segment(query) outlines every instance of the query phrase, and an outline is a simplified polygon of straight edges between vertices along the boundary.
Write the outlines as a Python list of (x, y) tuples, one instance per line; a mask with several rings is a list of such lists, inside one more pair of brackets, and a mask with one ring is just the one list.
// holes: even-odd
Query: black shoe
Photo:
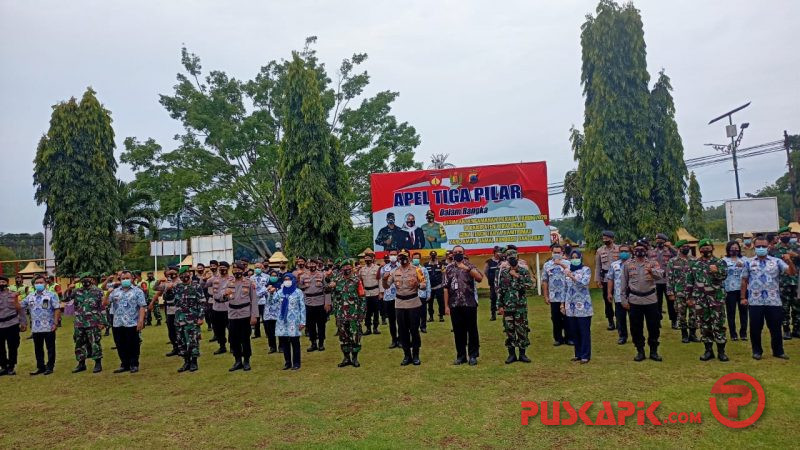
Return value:
[(567, 340), (566, 345), (570, 346), (574, 346), (575, 344), (573, 340)]
[(713, 352), (713, 343), (707, 342), (705, 343), (704, 344), (705, 348), (705, 352), (704, 353), (699, 359), (702, 361), (708, 361), (714, 358), (715, 356)]
[(381, 325), (386, 325), (387, 323), (387, 322), (386, 318), (382, 318), (381, 323), (383, 324)]
[(734, 335), (732, 335), (731, 338), (732, 341), (737, 341), (739, 340), (738, 336)]
[(661, 356), (657, 353), (657, 350), (655, 350), (651, 349), (650, 355), (649, 358), (650, 359), (654, 361), (660, 362), (663, 360)]
[(321, 340), (318, 346), (318, 351), (325, 351), (325, 348)]
[(639, 362), (644, 361), (642, 360), (646, 359), (645, 354), (643, 349), (637, 349), (637, 353), (634, 358), (634, 361)]
[(295, 370), (295, 371), (300, 369), (300, 365), (295, 365), (293, 366), (292, 366), (291, 370)]
[(741, 333), (740, 336), (740, 340), (743, 341), (748, 341), (748, 337), (746, 333)]
[(309, 352), (313, 352), (318, 350), (318, 348), (316, 342), (313, 342), (310, 347), (305, 351)]
[(564, 342), (560, 341), (554, 341), (553, 346), (556, 347), (563, 345), (564, 345)]
[(194, 372), (198, 370), (199, 369), (197, 359), (196, 357), (192, 357), (190, 361), (189, 371), (192, 372)]
[(726, 345), (725, 343), (719, 344), (721, 343), (717, 343), (717, 350), (718, 350), (717, 354), (719, 361), (724, 362), (725, 362), (729, 361), (729, 357), (726, 355), (725, 350)]
[(615, 330), (616, 328), (615, 323), (614, 325), (613, 321), (609, 321), (609, 325), (607, 326), (607, 330), (610, 331)]
[(243, 371), (249, 371), (251, 370), (251, 366), (249, 360), (250, 359), (245, 359), (243, 363), (242, 362), (242, 367)]
[(497, 312), (493, 311), (492, 310), (491, 315), (490, 321), (496, 321), (496, 313)]
[(752, 356), (753, 359), (757, 360), (761, 360), (762, 358), (762, 354), (760, 353), (754, 353)]
[(129, 371), (131, 373), (137, 373), (139, 371), (139, 367), (137, 366), (132, 366)]
[[(51, 368), (47, 368), (43, 373), (43, 375), (49, 375), (53, 373), (53, 369)], [(788, 357), (785, 358), (788, 359)]]
[(393, 340), (391, 344), (388, 348), (391, 349), (398, 348), (400, 347), (397, 341), (395, 340)]
[(411, 357), (410, 353), (406, 352), (404, 353), (404, 357), (400, 364), (402, 366), (406, 366), (410, 364), (411, 364)]
[(219, 339), (215, 336), (213, 337), (208, 341), (211, 342), (217, 342), (218, 340)]
[(796, 329), (791, 333), (792, 338), (793, 337), (796, 338), (800, 338), (800, 330)]
[(691, 328), (689, 331), (689, 341), (692, 342), (698, 343), (702, 341), (696, 336), (696, 330), (695, 328)]
[(113, 373), (118, 374), (118, 373), (122, 373), (130, 371), (130, 368), (124, 366), (120, 366), (119, 368), (114, 370)]
[(241, 361), (237, 360), (234, 364), (229, 370), (229, 372), (232, 372), (243, 369), (243, 366)]
[(226, 347), (220, 347), (219, 349), (212, 353), (215, 355), (223, 354), (227, 352), (227, 351)]
[(82, 372), (87, 370), (86, 366), (85, 361), (82, 361), (78, 363), (78, 364), (72, 371), (72, 373), (77, 373)]
[(157, 320), (156, 326), (161, 326), (161, 320), (159, 320), (161, 319)]
[(792, 336), (788, 328), (786, 328), (784, 329), (783, 338), (785, 340), (791, 340), (792, 338)]
[(356, 368), (360, 367), (360, 363), (358, 360), (358, 353), (354, 352), (353, 351), (351, 360), (352, 362), (352, 366)]
[(675, 330), (679, 329), (679, 327), (677, 323), (677, 321), (672, 321), (671, 324), (672, 329)]
[(508, 357), (505, 361), (505, 364), (510, 364), (517, 361), (517, 359), (516, 352), (514, 347), (510, 347), (512, 348), (508, 348)]
[(468, 364), (471, 366), (473, 366), (477, 365), (477, 359), (474, 357), (470, 357), (469, 360)]
[(427, 333), (427, 329), (425, 328), (421, 328), (420, 331), (422, 333)]
[(788, 360), (790, 359), (789, 356), (784, 353), (784, 354), (779, 355), (775, 355), (775, 357), (781, 359)]
[(439, 322), (443, 322), (445, 321), (443, 316), (441, 314), (439, 317)]
[(373, 334), (377, 335), (382, 333), (379, 330), (377, 325), (375, 325), (373, 330)]
[(363, 332), (362, 336), (365, 336), (372, 335), (372, 332), (370, 328), (368, 327), (365, 328), (367, 329)]
[(343, 350), (343, 355), (344, 355), (343, 359), (337, 366), (337, 367), (342, 368), (351, 365), (352, 363), (349, 352), (344, 352)]
[(92, 372), (94, 373), (98, 373), (102, 372), (103, 368), (102, 367), (102, 361), (101, 359), (97, 359), (96, 361), (95, 359), (95, 364)]
[(107, 327), (104, 335), (105, 336), (109, 336), (109, 331)]
[(291, 369), (291, 364), (287, 362), (288, 363), (285, 363), (282, 369), (283, 370), (287, 370)]
[(43, 374), (45, 373), (45, 369), (43, 368), (37, 368), (37, 370), (29, 373), (31, 374), (29, 375), (33, 376)]
[(0, 376), (4, 376), (8, 374), (8, 369), (5, 367), (3, 367), (1, 371), (0, 369)]
[(681, 335), (682, 337), (681, 342), (685, 344), (690, 342), (689, 339), (689, 335), (688, 330), (684, 329), (681, 329)]
[(617, 342), (618, 345), (623, 345), (627, 343), (627, 339), (625, 338), (619, 338)]
[(467, 361), (466, 357), (460, 356), (454, 360), (453, 365), (461, 365), (467, 362)]
[[(421, 361), (418, 355), (412, 358), (412, 363), (414, 366), (418, 366), (421, 365)], [(788, 359), (788, 357), (785, 358)]]
[(168, 353), (165, 354), (166, 358), (167, 357), (179, 356), (179, 351), (178, 353), (177, 349), (173, 348), (173, 350)]
[(176, 371), (179, 373), (181, 373), (189, 370), (190, 364), (190, 360), (188, 357), (184, 357), (184, 364)]
[(16, 374), (15, 369), (14, 371), (14, 366), (8, 366), (5, 370), (5, 375), (8, 376), (15, 376)]
[(520, 347), (519, 352), (518, 361), (525, 363), (529, 363), (532, 361), (527, 357), (526, 353), (526, 349)]
[(429, 314), (428, 322), (434, 322), (434, 318), (432, 314), (430, 316)]
[(277, 349), (274, 347), (269, 347), (269, 349), (268, 354), (272, 354), (277, 352)]

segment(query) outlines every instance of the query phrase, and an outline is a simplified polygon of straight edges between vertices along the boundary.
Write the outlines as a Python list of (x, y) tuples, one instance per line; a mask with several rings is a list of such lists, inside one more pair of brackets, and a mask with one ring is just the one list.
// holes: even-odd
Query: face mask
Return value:
[(737, 256), (740, 254), (740, 250), (738, 249), (733, 248), (728, 252), (728, 256)]
[(609, 245), (611, 244), (611, 240), (603, 240), (604, 245)]
[(414, 227), (415, 223), (415, 221), (410, 221), (406, 222), (406, 224), (408, 227)]
[(152, 276), (148, 276), (147, 279), (149, 281), (153, 281), (154, 279), (154, 277)]
[(132, 283), (132, 281), (128, 279), (126, 279), (121, 281), (121, 286), (125, 288), (127, 288), (131, 287)]
[(180, 278), (183, 283), (188, 283), (190, 281), (190, 277), (189, 276), (185, 276)]
[(308, 267), (311, 272), (315, 272), (317, 269), (316, 265), (313, 265)]
[(213, 267), (210, 269), (212, 273), (216, 273), (218, 269), (215, 267)]
[(286, 288), (290, 288), (292, 285), (292, 281), (290, 280), (285, 280), (282, 285), (282, 286)]
[(634, 254), (638, 257), (644, 257), (646, 253), (644, 250), (636, 250)]
[(710, 250), (704, 250), (706, 251), (701, 251), (701, 254), (706, 258), (710, 257), (712, 255), (712, 251)]
[(262, 269), (256, 268), (254, 272), (256, 275), (260, 275), (262, 273)]
[(460, 262), (463, 261), (464, 257), (464, 254), (460, 253), (456, 253), (458, 254), (454, 254), (453, 257), (456, 262)]
[(343, 267), (342, 272), (345, 275), (349, 275), (351, 273), (352, 269), (353, 268), (344, 268)]
[(383, 260), (385, 264), (387, 264), (391, 261), (390, 260), (387, 256), (387, 258), (383, 258), (385, 259)]
[(397, 256), (395, 255), (390, 255), (389, 260), (391, 262), (396, 262), (397, 260)]
[(243, 272), (234, 272), (233, 274), (235, 278), (241, 278), (243, 276)]
[(418, 258), (414, 258), (412, 261), (412, 264), (416, 266), (419, 266), (420, 264), (420, 260)]
[(743, 241), (745, 245), (751, 245), (752, 241), (750, 239), (746, 239)]
[(428, 223), (430, 223), (434, 222), (434, 217), (428, 217), (427, 220)]
[(109, 289), (113, 288), (113, 283), (107, 283), (107, 289)]
[(760, 257), (766, 256), (768, 252), (768, 249), (763, 247), (759, 247), (755, 249), (755, 254)]
[(631, 255), (630, 252), (624, 251), (619, 253), (620, 259), (624, 261), (629, 259)]
[(387, 219), (387, 224), (390, 225), (394, 225), (395, 223), (395, 219)]
[(582, 264), (582, 259), (574, 258), (575, 259), (571, 259), (571, 262), (570, 260), (572, 266), (578, 266)]
[(552, 256), (554, 260), (558, 261), (562, 259), (563, 255), (560, 253), (554, 253)]
[(691, 249), (687, 247), (685, 248), (681, 248), (680, 251), (683, 255), (688, 255), (690, 253)]
[(783, 236), (779, 238), (782, 243), (789, 243), (789, 242), (791, 239), (791, 237), (787, 236)]
[(278, 281), (278, 277), (276, 276), (271, 276), (270, 278), (270, 282), (272, 283), (276, 283)]
[(40, 283), (36, 283), (34, 287), (37, 292), (41, 292), (44, 291), (45, 285)]
[(5, 284), (0, 284), (0, 291), (4, 291), (6, 290), (8, 286)]
[(408, 258), (406, 257), (400, 257), (400, 263), (404, 265), (406, 265), (408, 262)]
[(366, 259), (368, 260), (365, 260), (365, 264), (369, 266), (370, 265), (374, 262), (370, 259)]
[(662, 242), (657, 242), (657, 246), (658, 248), (662, 248), (664, 247), (664, 243)]
[(797, 238), (791, 238), (790, 241), (791, 244), (797, 244), (798, 240)]
[(222, 277), (227, 276), (228, 271), (225, 269), (221, 269), (219, 272)]
[(514, 257), (511, 257), (507, 259), (509, 263), (512, 267), (516, 267), (518, 264), (518, 258)]

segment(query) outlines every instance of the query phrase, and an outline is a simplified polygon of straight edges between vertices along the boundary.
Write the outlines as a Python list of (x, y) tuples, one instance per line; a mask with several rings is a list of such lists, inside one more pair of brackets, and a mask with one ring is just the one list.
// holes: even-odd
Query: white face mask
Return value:
[(290, 288), (292, 286), (292, 282), (289, 280), (285, 280), (282, 285), (282, 286), (286, 288)]
[(390, 262), (396, 262), (397, 260), (397, 256), (395, 255), (390, 255), (389, 260), (390, 258)]

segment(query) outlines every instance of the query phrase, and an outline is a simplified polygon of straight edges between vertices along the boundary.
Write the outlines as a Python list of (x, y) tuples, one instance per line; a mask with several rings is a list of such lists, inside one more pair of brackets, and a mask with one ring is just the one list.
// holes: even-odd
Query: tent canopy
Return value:
[(370, 248), (366, 248), (365, 250), (361, 252), (358, 256), (360, 257), (364, 257), (365, 255), (369, 253), (370, 254), (374, 254), (374, 251)]
[(24, 269), (20, 270), (17, 274), (24, 275), (29, 275), (42, 274), (46, 271), (38, 265), (35, 261), (30, 261)]
[(677, 239), (678, 240), (685, 240), (690, 244), (696, 244), (700, 241), (699, 240), (690, 234), (685, 228), (681, 227), (676, 231)]
[(187, 266), (191, 267), (193, 264), (193, 258), (191, 254), (189, 255), (187, 255), (180, 264), (179, 267), (186, 266)]
[(800, 233), (800, 223), (799, 223), (795, 221), (788, 224), (789, 227), (792, 232), (796, 233)]
[(282, 252), (278, 251), (277, 251), (272, 254), (268, 261), (270, 263), (275, 263), (288, 262), (288, 260)]

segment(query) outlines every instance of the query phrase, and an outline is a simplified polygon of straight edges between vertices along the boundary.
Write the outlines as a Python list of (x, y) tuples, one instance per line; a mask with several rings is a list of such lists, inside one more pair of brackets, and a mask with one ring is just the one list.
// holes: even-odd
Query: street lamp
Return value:
[(752, 102), (749, 102), (743, 105), (721, 115), (711, 120), (708, 124), (711, 124), (726, 117), (729, 119), (729, 123), (726, 127), (726, 135), (731, 138), (731, 144), (727, 146), (712, 145), (715, 149), (723, 151), (729, 151), (732, 155), (735, 177), (737, 195), (737, 199), (741, 199), (738, 172), (738, 164), (736, 151), (741, 141), (743, 134), (743, 130), (749, 127), (749, 123), (746, 122), (742, 124), (741, 129), (742, 131), (737, 134), (736, 126), (732, 121), (732, 115), (737, 112), (749, 106)]

